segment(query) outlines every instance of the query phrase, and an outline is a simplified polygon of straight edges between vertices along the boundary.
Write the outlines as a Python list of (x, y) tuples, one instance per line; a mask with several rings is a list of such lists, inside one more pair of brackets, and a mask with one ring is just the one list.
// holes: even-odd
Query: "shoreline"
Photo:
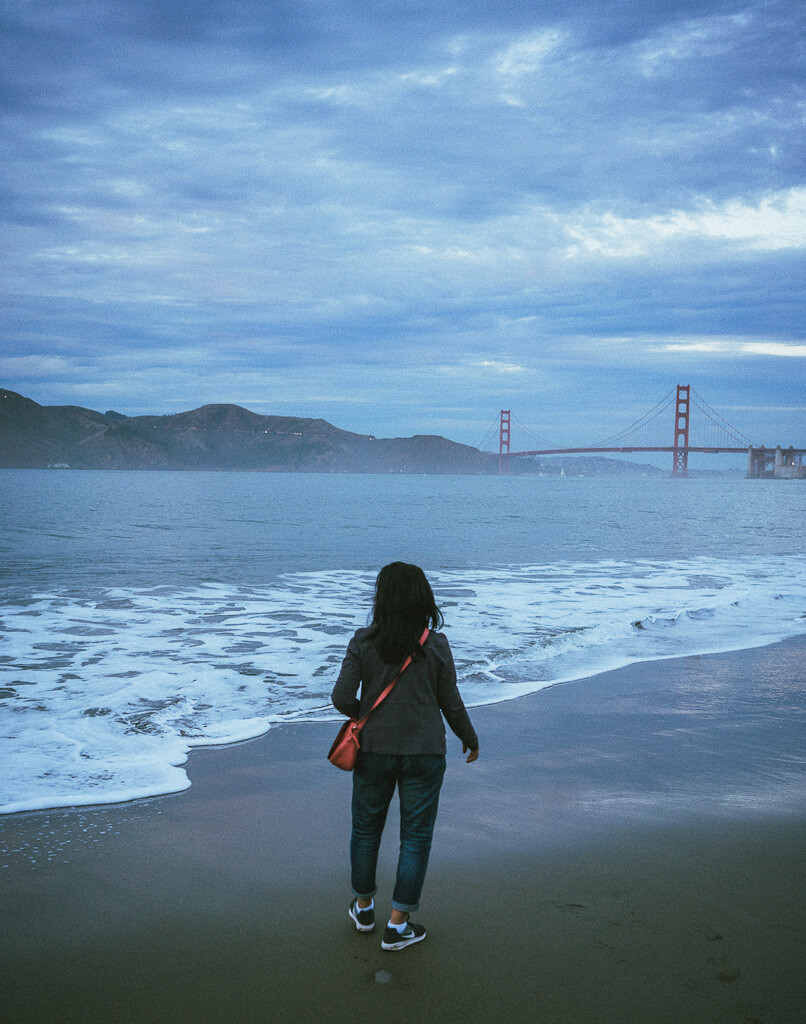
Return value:
[[(220, 742), (212, 741), (190, 745), (186, 750), (186, 759), (178, 765), (186, 773), (187, 783), (180, 788), (128, 797), (119, 800), (48, 805), (41, 807), (25, 807), (0, 813), (0, 823), (18, 815), (56, 813), (63, 811), (87, 810), (133, 806), (153, 800), (176, 798), (192, 787), (191, 763), (199, 753), (207, 751), (226, 751), (251, 743), (264, 741), (267, 736), (278, 729), (338, 724), (343, 720), (333, 708), (333, 717), (325, 720), (300, 718), (271, 723), (264, 732), (241, 739), (233, 739)], [(669, 661), (675, 662), (695, 658), (740, 655), (744, 653), (788, 643), (806, 642), (806, 633), (797, 633), (774, 639), (758, 639), (745, 646), (707, 649), (685, 654), (660, 655), (646, 659), (638, 659), (621, 662), (585, 675), (573, 675), (546, 683), (538, 689), (481, 703), (465, 702), (469, 711), (476, 713), (513, 702), (526, 701), (557, 687), (587, 683), (613, 674)]]
[[(806, 842), (806, 636), (738, 652), (645, 662), (471, 711), (482, 744), (480, 761), (467, 766), (449, 734), (449, 765), (419, 919), (429, 928), (428, 941), (400, 954), (383, 954), (376, 935), (358, 936), (347, 921), (350, 780), (324, 759), (336, 723), (306, 723), (304, 729), (275, 727), (258, 739), (226, 747), (195, 748), (188, 763), (193, 786), (180, 794), (125, 804), (12, 814), (1, 819), (4, 926), (0, 931), (0, 978), (8, 1023), (287, 1020), (348, 1021), (363, 1010), (390, 1021), (549, 1021), (553, 1024), (680, 1024), (787, 1024), (806, 1015), (806, 869), (802, 855)], [(390, 819), (379, 862), (379, 907), (385, 907), (395, 858), (396, 828)]]

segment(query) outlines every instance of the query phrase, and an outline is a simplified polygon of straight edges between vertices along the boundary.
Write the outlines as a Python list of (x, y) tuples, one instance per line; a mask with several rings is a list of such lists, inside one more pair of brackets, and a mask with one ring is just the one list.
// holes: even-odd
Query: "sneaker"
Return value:
[(348, 915), (355, 925), (358, 931), (363, 932), (370, 932), (374, 930), (375, 926), (375, 920), (374, 907), (363, 909), (359, 908), (357, 904), (357, 899), (354, 899), (348, 909)]
[(407, 922), (406, 927), (401, 934), (395, 929), (388, 926), (386, 927), (381, 945), (382, 950), (395, 951), (403, 949), (410, 945), (424, 940), (426, 936), (426, 929), (421, 925)]

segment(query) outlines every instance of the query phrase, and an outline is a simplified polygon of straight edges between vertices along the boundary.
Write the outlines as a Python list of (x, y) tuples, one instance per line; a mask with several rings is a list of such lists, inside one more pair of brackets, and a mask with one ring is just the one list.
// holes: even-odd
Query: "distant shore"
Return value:
[[(283, 726), (246, 745), (194, 751), (188, 766), (193, 785), (185, 794), (127, 805), (23, 814), (0, 819), (3, 925), (0, 942), (4, 1020), (76, 1022), (353, 1021), (356, 1016), (388, 1021), (646, 1024), (790, 1024), (806, 1016), (806, 865), (806, 684), (803, 678), (806, 636), (760, 649), (636, 665), (471, 712), (481, 739), (481, 759), (469, 767), (449, 737), (449, 767), (420, 919), (430, 931), (426, 942), (401, 954), (383, 954), (377, 936), (355, 934), (346, 916), (350, 779), (323, 759), (334, 725)], [(380, 905), (386, 903), (396, 846), (392, 829), (382, 852)]]
[[(258, 414), (234, 404), (214, 404), (170, 415), (125, 416), (110, 409), (105, 413), (73, 406), (43, 406), (15, 392), (0, 388), (0, 468), (209, 471), (446, 475), (498, 475), (500, 468), (497, 438), (490, 452), (437, 435), (385, 438), (343, 430), (322, 419)], [(636, 476), (663, 476), (667, 473), (652, 464), (638, 464), (594, 454), (581, 457), (553, 456), (547, 460), (513, 459), (506, 469), (514, 474)]]

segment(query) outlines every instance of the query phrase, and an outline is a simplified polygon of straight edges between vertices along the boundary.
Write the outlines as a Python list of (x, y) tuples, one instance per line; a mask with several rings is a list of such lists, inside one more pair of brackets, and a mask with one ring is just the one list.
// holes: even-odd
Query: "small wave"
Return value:
[[(291, 574), (264, 588), (209, 585), (183, 590), (166, 587), (19, 594), (0, 608), (3, 637), (0, 658), (0, 729), (4, 775), (0, 811), (110, 802), (177, 791), (188, 785), (182, 766), (191, 747), (239, 741), (265, 732), (273, 722), (320, 721), (337, 718), (328, 699), (350, 634), (366, 620), (374, 575), (354, 570)], [(500, 566), (428, 573), (443, 607), (465, 702), (472, 706), (495, 702), (635, 662), (757, 646), (806, 631), (806, 561), (700, 559), (689, 562), (611, 561), (530, 566)]]

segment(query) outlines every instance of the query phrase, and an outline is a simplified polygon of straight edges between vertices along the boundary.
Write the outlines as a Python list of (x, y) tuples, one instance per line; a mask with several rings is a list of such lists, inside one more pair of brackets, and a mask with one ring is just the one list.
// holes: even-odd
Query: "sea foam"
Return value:
[[(337, 719), (328, 699), (350, 634), (367, 620), (374, 576), (360, 571), (289, 573), (265, 588), (208, 584), (194, 588), (84, 589), (9, 594), (0, 607), (0, 708), (1, 812), (117, 802), (181, 791), (189, 785), (183, 766), (193, 746), (233, 743), (258, 736), (277, 723)], [(704, 558), (681, 562), (639, 560), (429, 571), (454, 652), (462, 694), (469, 707), (492, 703), (635, 662), (758, 646), (806, 631), (806, 560), (760, 558), (740, 561)]]

